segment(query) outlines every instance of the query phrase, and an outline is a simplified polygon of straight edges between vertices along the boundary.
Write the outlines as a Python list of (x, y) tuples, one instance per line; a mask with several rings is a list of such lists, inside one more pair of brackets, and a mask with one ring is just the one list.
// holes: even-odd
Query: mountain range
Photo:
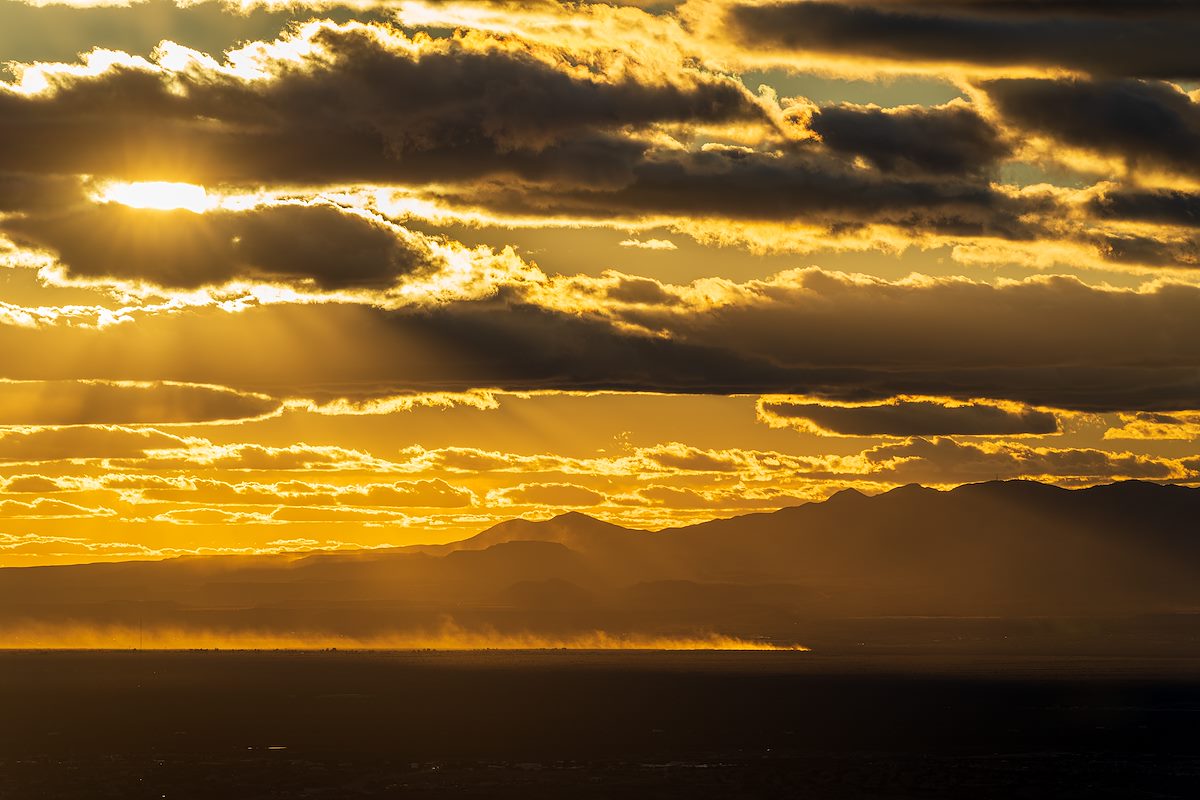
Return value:
[(546, 521), (508, 520), (461, 542), (377, 550), (172, 558), (168, 560), (0, 569), (0, 643), (20, 645), (20, 631), (55, 629), (249, 631), (323, 640), (332, 635), (363, 641), (407, 631), (445, 629), (515, 633), (556, 642), (586, 632), (647, 636), (721, 635), (776, 642), (819, 640), (827, 645), (894, 644), (1034, 638), (1052, 648), (1058, 639), (1126, 646), (1192, 647), (1197, 640), (1200, 593), (1200, 489), (1131, 481), (1070, 490), (1030, 481), (997, 481), (940, 491), (911, 484), (873, 497), (848, 489), (821, 502), (654, 532), (630, 529), (571, 512)]

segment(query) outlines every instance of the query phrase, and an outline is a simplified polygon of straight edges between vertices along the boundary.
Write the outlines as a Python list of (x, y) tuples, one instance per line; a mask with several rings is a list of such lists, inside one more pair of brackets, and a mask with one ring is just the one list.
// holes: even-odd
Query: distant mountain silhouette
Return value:
[(609, 629), (673, 632), (692, 630), (775, 637), (805, 629), (861, 628), (861, 620), (928, 617), (1021, 619), (1126, 618), (1137, 615), (1172, 615), (1189, 621), (1200, 608), (1200, 489), (1130, 481), (1072, 491), (1026, 480), (968, 484), (946, 492), (910, 485), (873, 497), (849, 489), (818, 503), (655, 532), (628, 529), (573, 512), (540, 522), (509, 520), (461, 542), (380, 550), (248, 557), (191, 557), (152, 562), (0, 569), (0, 627), (29, 623), (129, 624), (133, 615), (156, 624), (366, 631), (425, 625), (451, 616), (456, 624), (545, 632)]

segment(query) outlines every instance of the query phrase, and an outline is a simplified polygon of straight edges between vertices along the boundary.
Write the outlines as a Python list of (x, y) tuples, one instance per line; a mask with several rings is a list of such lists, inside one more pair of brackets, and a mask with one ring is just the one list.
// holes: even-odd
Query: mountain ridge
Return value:
[(277, 556), (220, 556), (62, 566), (0, 569), (0, 645), (8, 628), (84, 621), (91, 625), (140, 625), (147, 614), (156, 626), (302, 630), (315, 625), (340, 630), (434, 629), (450, 618), (457, 625), (525, 632), (619, 630), (668, 634), (699, 631), (774, 636), (822, 625), (844, 632), (869, 618), (892, 630), (898, 618), (1006, 619), (1131, 618), (1147, 615), (1177, 615), (1191, 625), (1200, 619), (1200, 489), (1142, 482), (1124, 482), (1069, 490), (1029, 480), (964, 485), (945, 491), (910, 485), (872, 496), (843, 492), (821, 502), (654, 531), (627, 528), (574, 512), (539, 521), (509, 520), (458, 542), (385, 549), (282, 554)]

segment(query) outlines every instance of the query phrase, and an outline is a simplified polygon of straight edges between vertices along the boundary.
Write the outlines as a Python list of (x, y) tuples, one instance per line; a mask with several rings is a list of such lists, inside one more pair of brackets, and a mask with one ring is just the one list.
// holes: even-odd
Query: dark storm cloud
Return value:
[(1096, 197), (1084, 209), (1095, 223), (1141, 223), (1165, 227), (1157, 232), (1092, 234), (1090, 239), (1102, 256), (1112, 262), (1152, 266), (1194, 268), (1200, 265), (1200, 193), (1183, 190), (1150, 190), (1113, 188)]
[(320, 289), (379, 288), (391, 285), (400, 277), (437, 268), (435, 257), (415, 237), (403, 238), (406, 232), (378, 219), (325, 204), (290, 204), (261, 206), (245, 211), (208, 211), (137, 209), (106, 202), (62, 213), (11, 219), (0, 225), (15, 241), (51, 249), (72, 277), (136, 280), (173, 288), (190, 288), (221, 284), (237, 279), (315, 284)]
[(0, 327), (0, 344), (11, 377), (39, 379), (71, 377), (85, 363), (93, 376), (189, 381), (285, 396), (335, 393), (347, 397), (392, 392), (494, 387), (514, 390), (597, 389), (723, 393), (800, 394), (824, 400), (876, 402), (902, 395), (1005, 399), (1048, 408), (1163, 411), (1200, 408), (1200, 288), (1172, 284), (1141, 292), (1097, 289), (1070, 279), (1045, 279), (993, 286), (956, 279), (893, 283), (859, 280), (808, 270), (775, 283), (752, 284), (715, 305), (676, 298), (660, 306), (588, 311), (564, 296), (561, 311), (523, 299), (519, 290), (504, 290), (491, 299), (395, 310), (345, 305), (266, 306), (232, 314), (213, 309), (153, 317), (101, 329)]
[(1177, 190), (1112, 190), (1094, 200), (1089, 206), (1090, 213), (1097, 218), (1115, 220), (1124, 220), (1188, 228), (1200, 228), (1200, 192)]
[(1125, 80), (1101, 81), (1079, 80), (1004, 79), (981, 83), (1005, 122), (1018, 128), (1046, 135), (1070, 145), (1121, 158), (1132, 167), (1151, 166), (1191, 175), (1200, 174), (1200, 104), (1175, 85), (1159, 81)]
[(1200, 9), (1193, 3), (1126, 2), (1088, 3), (895, 2), (891, 3), (801, 1), (761, 5), (733, 4), (724, 17), (733, 38), (745, 49), (770, 48), (915, 62), (953, 62), (992, 67), (1022, 65), (1071, 68), (1099, 75), (1183, 78), (1200, 76), (1200, 53), (1194, 45), (1200, 37)]
[(1007, 408), (988, 404), (974, 403), (956, 406), (930, 400), (902, 400), (884, 404), (856, 406), (841, 406), (807, 402), (777, 400), (762, 402), (760, 412), (769, 419), (786, 424), (790, 423), (839, 435), (854, 436), (899, 436), (1052, 434), (1060, 430), (1054, 413), (1026, 408)]
[[(307, 27), (301, 39), (315, 49), (299, 62), (267, 59), (269, 78), (251, 81), (198, 63), (172, 73), (134, 64), (110, 68), (93, 75), (50, 75), (54, 90), (31, 95), (0, 91), (0, 167), (44, 174), (80, 174), (127, 179), (218, 181), (255, 184), (387, 183), (444, 186), (447, 194), (500, 211), (604, 217), (656, 214), (698, 214), (746, 220), (799, 221), (844, 231), (868, 224), (892, 224), (933, 233), (1028, 238), (1039, 233), (1026, 215), (1046, 209), (1032, 200), (1013, 198), (989, 185), (982, 174), (1005, 150), (989, 126), (966, 106), (880, 111), (834, 107), (820, 111), (815, 123), (827, 144), (792, 144), (777, 152), (719, 149), (664, 152), (638, 129), (662, 122), (711, 123), (750, 121), (768, 131), (773, 122), (739, 82), (695, 72), (668, 82), (659, 74), (641, 80), (632, 68), (613, 81), (590, 78), (536, 50), (448, 40), (403, 45), (383, 28), (322, 26)], [(23, 230), (53, 246), (62, 238), (64, 221), (29, 221)], [(85, 265), (103, 256), (76, 253), (72, 269), (82, 274), (120, 274), (119, 264)], [(219, 279), (198, 275), (198, 264), (178, 263), (170, 270), (181, 287)], [(879, 169), (859, 169), (851, 162), (860, 155)]]
[(675, 84), (656, 75), (640, 80), (631, 68), (613, 81), (582, 72), (560, 54), (473, 40), (399, 40), (391, 29), (361, 26), (311, 25), (298, 35), (312, 51), (296, 60), (266, 58), (267, 79), (251, 80), (197, 63), (178, 71), (159, 71), (137, 64), (116, 66), (93, 75), (53, 75), (53, 92), (28, 95), (0, 92), (0, 168), (132, 178), (147, 176), (255, 182), (290, 181), (446, 180), (508, 174), (535, 180), (595, 180), (623, 160), (635, 159), (646, 146), (616, 135), (619, 130), (665, 122), (765, 121), (765, 113), (739, 82), (693, 72)]
[(882, 171), (960, 175), (981, 173), (1010, 152), (996, 129), (964, 103), (934, 108), (906, 107), (889, 111), (874, 107), (852, 106), (828, 106), (814, 113), (810, 124), (828, 148), (842, 155), (860, 156)]
[(797, 392), (841, 401), (864, 402), (903, 395), (1004, 398), (1038, 406), (1091, 410), (1194, 408), (1200, 401), (1200, 347), (1190, 340), (1200, 334), (1200, 289), (1171, 285), (1145, 292), (1113, 291), (1090, 288), (1073, 279), (1059, 278), (992, 286), (957, 279), (894, 284), (875, 280), (865, 284), (818, 271), (805, 271), (793, 285), (760, 285), (752, 296), (708, 313), (690, 313), (670, 309), (630, 309), (620, 317), (651, 330), (669, 330), (676, 340), (758, 355), (785, 369), (789, 381), (808, 388)]
[(942, 177), (898, 176), (858, 169), (841, 160), (802, 151), (785, 154), (751, 153), (740, 151), (711, 150), (697, 153), (667, 154), (645, 159), (631, 168), (631, 178), (624, 186), (589, 189), (538, 187), (532, 192), (516, 187), (476, 187), (458, 199), (480, 203), (511, 213), (547, 213), (602, 217), (656, 214), (711, 216), (753, 221), (800, 221), (814, 225), (829, 225), (836, 233), (869, 224), (893, 224), (922, 232), (1021, 239), (1037, 236), (1042, 229), (1025, 215), (1053, 210), (1049, 200), (1009, 196), (984, 181)]

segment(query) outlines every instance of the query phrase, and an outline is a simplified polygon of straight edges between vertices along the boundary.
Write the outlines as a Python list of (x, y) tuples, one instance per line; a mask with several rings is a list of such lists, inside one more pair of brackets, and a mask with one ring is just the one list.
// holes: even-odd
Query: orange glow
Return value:
[(135, 627), (115, 626), (28, 625), (0, 631), (0, 649), (137, 649), (160, 650), (211, 649), (261, 649), (316, 650), (336, 648), (358, 650), (434, 650), (457, 651), (492, 650), (646, 650), (681, 651), (776, 651), (807, 652), (810, 648), (797, 644), (777, 644), (711, 633), (673, 637), (593, 631), (572, 636), (550, 637), (529, 633), (502, 633), (488, 630), (472, 632), (450, 624), (435, 632), (412, 631), (357, 637), (316, 632), (309, 634), (282, 634), (268, 631), (155, 628), (140, 630)]

